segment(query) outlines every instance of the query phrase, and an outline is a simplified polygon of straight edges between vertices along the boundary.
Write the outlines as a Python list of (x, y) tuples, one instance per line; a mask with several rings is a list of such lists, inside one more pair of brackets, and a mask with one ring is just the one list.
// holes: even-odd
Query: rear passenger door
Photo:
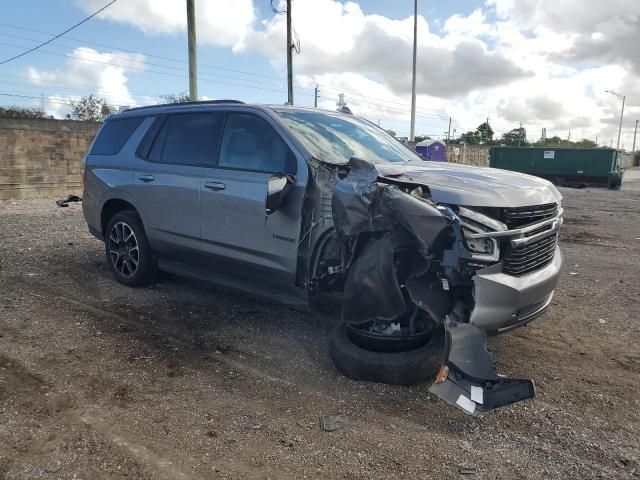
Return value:
[(137, 187), (136, 195), (140, 206), (142, 218), (153, 249), (163, 257), (184, 262), (192, 258), (200, 246), (200, 183), (204, 164), (211, 164), (217, 151), (224, 117), (221, 113), (188, 111), (167, 115), (160, 119), (161, 125), (154, 126), (158, 134), (145, 146), (149, 151), (141, 153), (145, 160), (140, 163), (134, 173), (134, 182)]
[(209, 254), (209, 266), (238, 277), (242, 281), (278, 289), (294, 286), (297, 261), (297, 245), (300, 233), (302, 203), (304, 196), (306, 172), (295, 182), (287, 196), (281, 209), (269, 215), (265, 211), (267, 183), (272, 176), (285, 173), (296, 176), (298, 170), (297, 159), (290, 147), (266, 116), (242, 111), (232, 111), (228, 113), (222, 138), (217, 165), (204, 169), (201, 193), (201, 232), (204, 250)]

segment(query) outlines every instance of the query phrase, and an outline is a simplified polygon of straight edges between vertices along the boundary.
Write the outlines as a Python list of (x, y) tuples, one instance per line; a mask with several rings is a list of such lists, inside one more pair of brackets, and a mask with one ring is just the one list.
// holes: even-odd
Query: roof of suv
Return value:
[(280, 111), (284, 110), (297, 111), (310, 111), (341, 115), (343, 113), (330, 110), (325, 110), (317, 108), (278, 104), (274, 105), (264, 104), (247, 104), (238, 100), (209, 100), (205, 101), (185, 102), (180, 103), (162, 104), (137, 107), (131, 108), (115, 114), (110, 118), (117, 118), (121, 116), (125, 116), (141, 114), (154, 114), (163, 113), (189, 107), (226, 106), (244, 106), (262, 109), (269, 109), (273, 111)]

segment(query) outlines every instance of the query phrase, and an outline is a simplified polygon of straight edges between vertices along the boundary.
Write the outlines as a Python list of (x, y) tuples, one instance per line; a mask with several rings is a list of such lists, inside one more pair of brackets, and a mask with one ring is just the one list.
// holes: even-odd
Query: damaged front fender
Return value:
[(335, 185), (332, 201), (334, 226), (343, 246), (343, 268), (345, 279), (343, 296), (342, 317), (349, 327), (365, 329), (365, 334), (380, 339), (404, 336), (409, 337), (428, 333), (428, 323), (445, 330), (445, 354), (440, 371), (429, 391), (468, 414), (473, 415), (535, 396), (532, 380), (500, 378), (486, 346), (486, 332), (469, 322), (473, 304), (473, 271), (463, 265), (469, 253), (464, 249), (461, 221), (451, 208), (435, 204), (415, 185), (390, 184), (380, 178), (375, 164), (353, 157), (349, 163), (349, 173)]

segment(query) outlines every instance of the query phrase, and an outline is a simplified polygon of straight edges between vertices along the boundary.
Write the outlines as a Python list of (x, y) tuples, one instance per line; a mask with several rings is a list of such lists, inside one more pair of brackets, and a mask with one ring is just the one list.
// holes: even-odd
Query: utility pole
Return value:
[[(482, 136), (485, 142), (488, 142), (489, 140), (488, 135), (488, 131), (490, 127), (489, 122), (489, 116), (487, 116), (486, 123), (486, 127), (484, 130), (485, 133), (482, 134)], [(485, 136), (486, 133), (486, 138), (484, 138)]]
[(411, 113), (411, 117), (410, 136), (409, 141), (414, 142), (415, 140), (415, 127), (416, 105), (416, 65), (417, 43), (417, 0), (414, 0), (414, 27), (413, 50), (413, 58), (412, 81), (412, 92)]
[(522, 123), (521, 121), (519, 125), (518, 136), (518, 147), (522, 146), (521, 145), (522, 135)]
[(291, 6), (292, 0), (287, 0), (286, 18), (287, 28), (287, 71), (288, 93), (288, 104), (292, 106), (294, 102), (293, 93), (292, 65), (292, 50), (293, 48), (291, 32), (292, 29), (291, 24)]
[(598, 137), (596, 134), (595, 141), (595, 147), (593, 148), (597, 148), (598, 146)]
[(196, 40), (195, 9), (194, 0), (186, 0), (187, 12), (188, 42), (189, 72), (189, 93), (190, 101), (197, 101), (197, 63)]
[(620, 94), (613, 91), (611, 91), (607, 90), (606, 93), (610, 93), (616, 96), (617, 98), (622, 99), (622, 104), (620, 118), (618, 136), (617, 141), (617, 145), (616, 149), (619, 149), (620, 145), (621, 131), (623, 119), (625, 100), (626, 99), (625, 95)]
[(318, 86), (317, 84), (315, 88), (314, 99), (314, 108), (317, 108), (318, 94)]
[(620, 119), (618, 135), (617, 142), (617, 148), (618, 150), (620, 146), (621, 130), (622, 126), (624, 109), (625, 103), (625, 98), (626, 98), (623, 94), (622, 99), (622, 105)]
[(636, 138), (638, 127), (639, 120), (636, 120), (635, 125), (634, 134), (632, 151), (632, 155), (635, 155), (636, 139)]
[(449, 123), (447, 135), (447, 140), (449, 140), (450, 136), (451, 129), (452, 117), (449, 118)]
[(569, 129), (568, 136), (568, 142), (570, 142), (571, 135), (571, 131)]

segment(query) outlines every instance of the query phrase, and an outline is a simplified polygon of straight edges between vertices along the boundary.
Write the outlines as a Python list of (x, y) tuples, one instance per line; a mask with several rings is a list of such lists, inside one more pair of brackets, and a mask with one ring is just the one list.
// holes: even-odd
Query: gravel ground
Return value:
[[(501, 374), (535, 379), (537, 398), (475, 418), (468, 417), (428, 394), (427, 385), (409, 388), (354, 382), (336, 373), (327, 352), (327, 339), (336, 317), (326, 313), (303, 313), (173, 278), (165, 278), (153, 288), (130, 289), (114, 282), (106, 269), (102, 244), (88, 235), (78, 203), (58, 209), (53, 201), (5, 202), (0, 211), (0, 479), (347, 478), (461, 478), (460, 468), (469, 468), (467, 477), (491, 479), (558, 478), (636, 478), (640, 476), (640, 333), (638, 327), (640, 252), (640, 171), (630, 171), (622, 191), (563, 189), (566, 221), (561, 234), (566, 267), (550, 312), (529, 326), (488, 341)], [(352, 423), (332, 433), (319, 430), (320, 415), (346, 415)]]

